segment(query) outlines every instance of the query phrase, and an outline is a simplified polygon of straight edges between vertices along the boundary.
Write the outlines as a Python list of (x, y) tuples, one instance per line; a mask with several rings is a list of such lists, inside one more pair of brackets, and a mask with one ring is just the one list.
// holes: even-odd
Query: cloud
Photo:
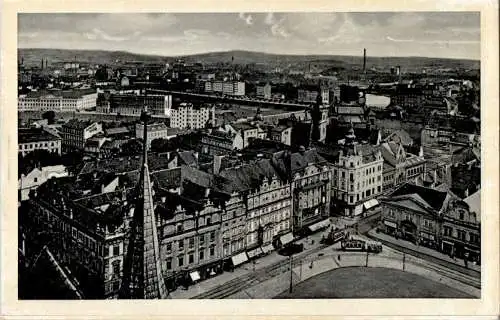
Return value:
[(253, 18), (251, 14), (239, 13), (239, 18), (243, 20), (244, 20), (247, 25), (252, 25), (253, 23)]
[(391, 41), (394, 42), (412, 42), (415, 40), (411, 39), (396, 39), (389, 36), (387, 36), (386, 39)]

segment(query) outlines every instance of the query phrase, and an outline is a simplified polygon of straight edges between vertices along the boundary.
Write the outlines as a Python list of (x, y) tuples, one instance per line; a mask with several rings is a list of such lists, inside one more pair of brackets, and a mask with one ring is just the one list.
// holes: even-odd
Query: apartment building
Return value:
[(75, 149), (84, 149), (86, 143), (88, 139), (98, 134), (103, 133), (102, 124), (98, 122), (78, 120), (79, 119), (71, 119), (61, 127), (62, 146), (64, 150)]
[(170, 118), (170, 125), (172, 128), (191, 129), (197, 129), (204, 128), (208, 125), (213, 125), (215, 118), (215, 106), (210, 104), (196, 106), (191, 103), (182, 103), (172, 108)]

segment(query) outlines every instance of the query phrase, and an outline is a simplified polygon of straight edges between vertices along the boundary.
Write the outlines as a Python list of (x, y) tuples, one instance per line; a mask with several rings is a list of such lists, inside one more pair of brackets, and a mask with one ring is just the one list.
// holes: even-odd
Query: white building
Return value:
[(88, 109), (96, 107), (97, 97), (97, 92), (87, 93), (76, 91), (53, 91), (55, 92), (45, 93), (31, 92), (26, 95), (22, 95), (18, 97), (18, 111), (22, 112), (25, 111), (52, 111), (61, 112), (65, 111), (68, 112)]
[(31, 152), (35, 150), (46, 150), (54, 153), (61, 154), (61, 138), (53, 134), (46, 131), (42, 128), (35, 128), (31, 129), (18, 129), (18, 153), (20, 153), (24, 156)]
[(195, 106), (191, 103), (181, 103), (181, 104), (172, 108), (170, 118), (170, 127), (175, 128), (187, 129), (185, 128), (194, 129), (205, 128), (208, 122), (213, 124), (215, 120), (215, 105), (209, 105)]
[(33, 168), (30, 172), (24, 173), (21, 174), (18, 180), (18, 189), (20, 192), (20, 201), (24, 201), (29, 199), (29, 191), (36, 189), (40, 185), (44, 183), (51, 178), (55, 177), (56, 178), (69, 176), (66, 167), (62, 165), (56, 165), (54, 166), (48, 166), (39, 168), (37, 167)]
[(218, 93), (222, 93), (226, 95), (235, 96), (245, 96), (245, 82), (239, 81), (223, 81), (217, 80), (219, 81), (209, 81), (205, 82), (205, 92), (209, 93), (213, 92)]
[[(148, 130), (147, 145), (149, 149), (151, 146), (151, 142), (156, 139), (164, 139), (168, 140), (176, 136), (179, 131), (173, 128), (169, 128), (163, 123), (155, 123), (153, 124), (148, 124)], [(144, 124), (136, 124), (135, 133), (136, 138), (143, 139), (144, 135)]]

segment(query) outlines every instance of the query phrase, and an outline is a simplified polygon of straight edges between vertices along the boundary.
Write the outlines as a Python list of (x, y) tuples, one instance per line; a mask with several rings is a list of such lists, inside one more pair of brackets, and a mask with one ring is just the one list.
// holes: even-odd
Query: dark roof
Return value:
[(88, 120), (70, 119), (69, 121), (64, 124), (63, 124), (62, 128), (82, 129), (84, 129), (88, 127), (94, 123), (94, 121)]
[(114, 135), (129, 134), (130, 132), (130, 130), (126, 127), (118, 127), (116, 128), (109, 128), (104, 130), (106, 136)]
[(270, 179), (274, 176), (280, 178), (280, 175), (269, 159), (262, 159), (253, 163), (234, 168), (227, 169), (220, 172), (220, 176), (227, 179), (227, 183), (222, 186), (227, 192), (241, 192), (258, 188), (262, 183), (265, 178)]
[(430, 188), (415, 185), (407, 183), (402, 186), (394, 191), (394, 192), (390, 194), (390, 197), (394, 197), (403, 195), (407, 195), (416, 194), (424, 200), (430, 206), (437, 211), (441, 210), (445, 204), (445, 201), (448, 195), (448, 192), (443, 192)]
[(70, 98), (74, 98), (76, 99), (81, 97), (85, 95), (94, 94), (98, 93), (95, 90), (91, 89), (85, 90), (48, 90), (36, 91), (32, 91), (27, 94), (27, 98), (40, 98), (42, 97), (51, 95), (55, 97)]
[(179, 160), (182, 160), (183, 164), (190, 166), (193, 165), (197, 165), (198, 161), (196, 155), (194, 151), (182, 151), (178, 153)]
[(43, 141), (56, 141), (62, 139), (46, 131), (42, 128), (38, 129), (39, 128), (30, 128), (28, 129), (18, 129), (18, 143), (27, 143)]

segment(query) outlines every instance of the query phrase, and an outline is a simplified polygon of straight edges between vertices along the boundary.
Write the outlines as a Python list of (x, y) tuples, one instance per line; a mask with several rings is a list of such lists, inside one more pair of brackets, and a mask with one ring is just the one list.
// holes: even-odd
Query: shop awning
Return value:
[(262, 248), (263, 253), (267, 253), (273, 251), (274, 249), (273, 245), (271, 244), (267, 244), (269, 245), (266, 245), (260, 248)]
[(248, 259), (246, 252), (242, 252), (242, 253), (236, 255), (232, 257), (231, 258), (232, 262), (234, 266), (237, 266), (249, 260)]
[(293, 235), (292, 233), (288, 233), (280, 237), (280, 241), (282, 245), (285, 245), (293, 241), (294, 239)]
[(397, 224), (393, 222), (385, 220), (384, 223), (386, 225), (393, 228), (397, 228)]
[(367, 210), (376, 206), (380, 204), (379, 203), (377, 199), (372, 199), (367, 201), (362, 205), (365, 207), (366, 211)]
[(330, 225), (330, 221), (331, 220), (327, 219), (316, 223), (309, 226), (308, 227), (310, 231), (314, 232), (323, 228), (325, 228), (329, 226)]
[(200, 280), (200, 275), (198, 271), (193, 271), (195, 272), (192, 272), (189, 274), (192, 281), (195, 282), (199, 280)]
[(260, 247), (249, 251), (247, 251), (247, 254), (249, 258), (252, 258), (259, 255), (263, 253), (261, 248)]

